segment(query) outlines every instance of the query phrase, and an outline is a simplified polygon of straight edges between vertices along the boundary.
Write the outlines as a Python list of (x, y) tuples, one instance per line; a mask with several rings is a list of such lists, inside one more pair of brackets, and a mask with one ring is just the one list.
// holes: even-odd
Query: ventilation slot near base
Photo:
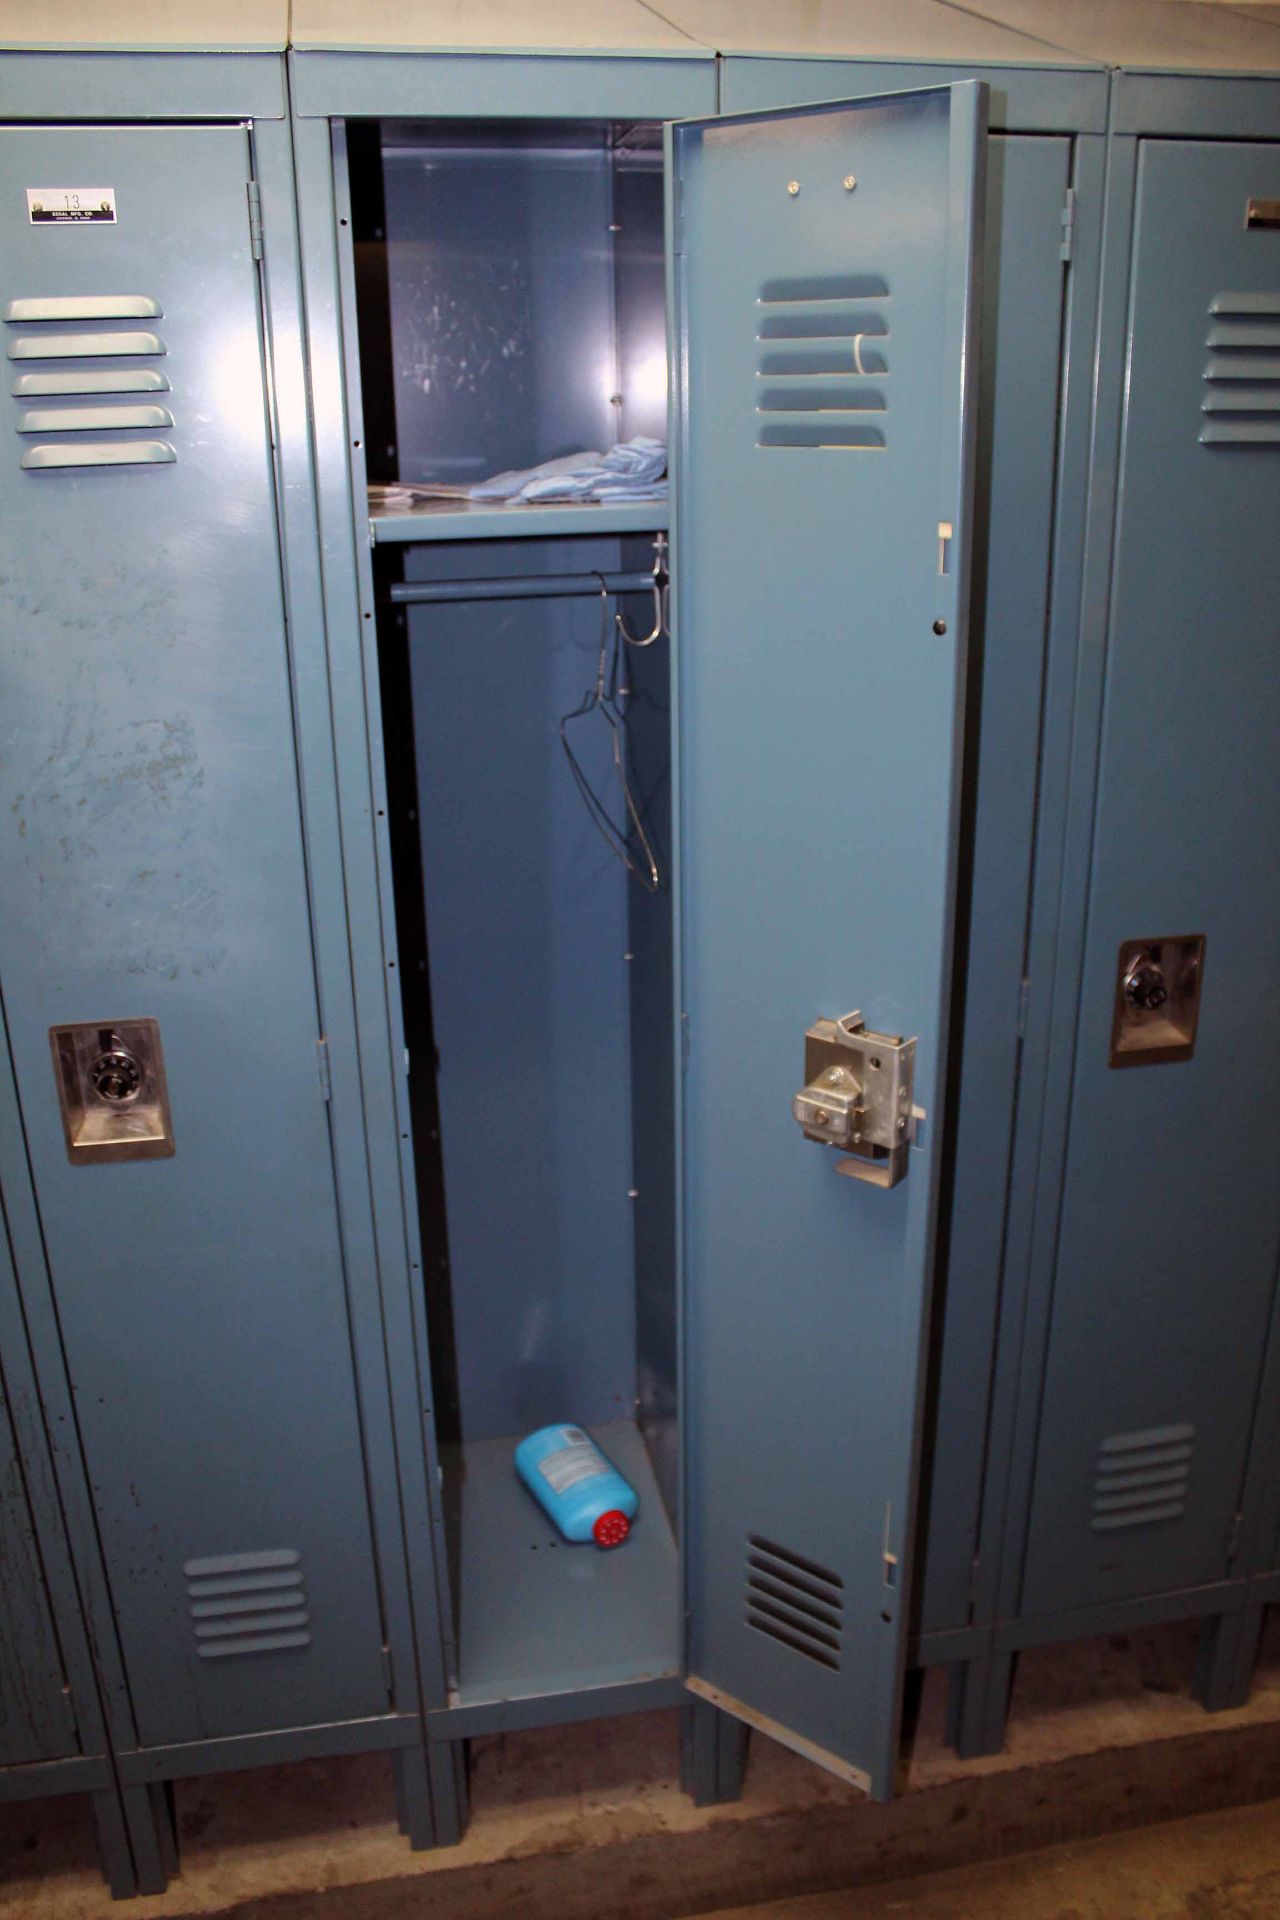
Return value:
[(859, 383), (884, 380), (890, 372), (885, 346), (890, 330), (880, 303), (890, 298), (886, 281), (871, 274), (765, 281), (757, 304), (758, 378), (771, 384), (757, 389), (756, 415), (776, 417), (759, 423), (755, 443), (762, 448), (837, 449), (883, 449), (887, 443), (883, 429), (858, 416), (885, 414), (889, 405), (883, 387)]
[(1100, 1442), (1095, 1470), (1091, 1525), (1094, 1531), (1113, 1531), (1179, 1517), (1184, 1511), (1196, 1429), (1189, 1423), (1109, 1435)]
[(1205, 341), (1210, 354), (1203, 371), (1202, 413), (1207, 416), (1198, 435), (1202, 445), (1280, 445), (1280, 294), (1228, 293), (1216, 295), (1210, 304), (1210, 323)]
[(843, 1618), (843, 1583), (837, 1574), (763, 1537), (751, 1535), (748, 1542), (745, 1624), (834, 1672), (840, 1669)]
[(197, 1652), (202, 1659), (215, 1659), (309, 1646), (309, 1618), (299, 1553), (288, 1548), (191, 1559), (184, 1566)]

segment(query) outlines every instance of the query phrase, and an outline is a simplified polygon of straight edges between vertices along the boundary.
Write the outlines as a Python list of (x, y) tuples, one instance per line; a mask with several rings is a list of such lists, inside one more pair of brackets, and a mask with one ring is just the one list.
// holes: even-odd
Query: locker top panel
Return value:
[(123, 0), (119, 8), (93, 9), (86, 0), (67, 0), (67, 5), (43, 5), (40, 0), (7, 0), (0, 23), (0, 119), (28, 123), (283, 119), (286, 112), (283, 55), (288, 39), (288, 0), (211, 0), (208, 7), (195, 7), (190, 0)]

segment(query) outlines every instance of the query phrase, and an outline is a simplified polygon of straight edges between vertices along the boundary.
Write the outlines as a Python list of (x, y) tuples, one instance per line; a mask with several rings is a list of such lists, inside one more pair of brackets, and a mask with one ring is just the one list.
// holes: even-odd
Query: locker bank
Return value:
[[(1280, 1596), (1277, 1258), (1280, 624), (1280, 29), (1217, 7), (987, 0), (981, 15), (926, 0), (892, 8), (611, 4), (259, 8), (228, 3), (193, 29), (178, 7), (97, 22), (16, 12), (0, 63), (0, 299), (11, 432), (3, 475), (3, 1132), (0, 1786), (8, 1797), (88, 1793), (114, 1891), (158, 1891), (177, 1868), (167, 1790), (179, 1778), (327, 1754), (389, 1752), (407, 1842), (446, 1845), (465, 1828), (470, 1736), (680, 1705), (685, 1787), (703, 1804), (738, 1793), (752, 1727), (882, 1798), (893, 1794), (908, 1676), (944, 1664), (960, 1753), (997, 1752), (1020, 1648), (1169, 1619), (1201, 1622), (1196, 1694), (1211, 1709), (1246, 1697), (1264, 1609)], [(639, 1492), (640, 1520), (616, 1552), (562, 1542), (511, 1468), (523, 1434), (580, 1422)], [(571, 500), (485, 498), (488, 478), (613, 443), (666, 443), (671, 481)]]

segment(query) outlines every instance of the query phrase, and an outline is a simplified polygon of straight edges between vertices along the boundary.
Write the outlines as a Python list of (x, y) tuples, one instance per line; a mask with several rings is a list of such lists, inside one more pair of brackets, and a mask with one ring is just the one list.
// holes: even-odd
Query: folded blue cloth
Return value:
[(650, 500), (666, 497), (667, 450), (664, 443), (646, 436), (638, 436), (631, 441), (617, 444), (605, 454), (590, 450), (545, 462), (533, 468), (503, 473), (468, 488), (466, 497), (479, 502), (521, 501), (526, 502)]

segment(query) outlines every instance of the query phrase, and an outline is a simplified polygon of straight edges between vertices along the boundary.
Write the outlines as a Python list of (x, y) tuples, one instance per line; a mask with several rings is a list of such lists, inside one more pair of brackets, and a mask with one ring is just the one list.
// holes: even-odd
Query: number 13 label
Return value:
[(26, 190), (29, 221), (33, 224), (115, 223), (117, 218), (115, 188), (83, 185), (79, 187), (34, 187)]

